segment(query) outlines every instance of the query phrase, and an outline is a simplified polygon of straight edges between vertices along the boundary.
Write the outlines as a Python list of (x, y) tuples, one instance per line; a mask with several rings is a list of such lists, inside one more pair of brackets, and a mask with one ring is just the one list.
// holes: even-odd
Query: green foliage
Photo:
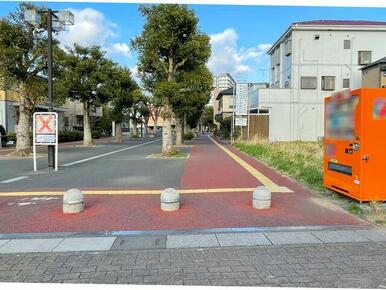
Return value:
[(81, 141), (83, 138), (83, 132), (79, 131), (70, 131), (62, 130), (64, 131), (59, 131), (58, 134), (59, 142), (68, 142)]
[[(22, 84), (26, 93), (25, 95), (21, 94), (20, 97), (28, 99), (28, 103), (33, 107), (36, 103), (45, 103), (48, 95), (47, 76), (48, 75), (47, 68), (48, 57), (47, 52), (47, 43), (48, 41), (46, 33), (43, 29), (34, 28), (24, 21), (24, 11), (27, 9), (33, 9), (40, 10), (45, 7), (34, 5), (30, 3), (20, 3), (18, 7), (5, 18), (0, 19), (0, 75), (2, 79), (0, 86), (2, 89), (13, 88), (18, 89)], [(58, 42), (53, 39), (53, 76), (54, 80), (60, 77), (62, 71), (61, 60), (63, 56), (63, 52), (58, 46)], [(63, 87), (60, 83), (54, 81), (54, 100), (56, 104), (63, 104), (65, 97)]]
[(192, 140), (194, 137), (194, 133), (190, 131), (188, 133), (187, 131), (184, 135), (184, 139), (187, 140)]
[(279, 170), (286, 173), (292, 177), (305, 183), (315, 190), (320, 191), (324, 191), (323, 180), (323, 156), (321, 148), (321, 143), (317, 142), (277, 142), (271, 143), (264, 140), (252, 142), (239, 142), (234, 144), (235, 147)]
[(227, 139), (226, 140), (230, 139), (231, 129), (232, 120), (231, 118), (227, 118), (225, 119), (219, 119), (218, 121), (220, 124), (220, 130), (216, 129), (215, 134), (217, 136), (223, 139)]
[(129, 113), (129, 109), (131, 108), (138, 97), (140, 93), (139, 88), (135, 81), (132, 79), (130, 70), (126, 68), (114, 67), (112, 74), (112, 78), (107, 81), (107, 86), (111, 93), (112, 98), (110, 103), (111, 107), (111, 119), (117, 122), (122, 122), (124, 115)]
[(102, 133), (103, 132), (99, 129), (95, 129), (93, 130), (92, 131), (92, 138), (95, 139), (99, 139), (101, 137)]
[(358, 215), (362, 214), (363, 213), (363, 209), (355, 202), (352, 202), (347, 208), (348, 211), (353, 214)]
[(210, 129), (213, 128), (214, 124), (213, 120), (214, 116), (213, 110), (213, 106), (205, 106), (201, 115), (200, 121), (203, 126), (206, 126), (210, 128)]
[(84, 47), (75, 44), (73, 48), (69, 49), (63, 60), (63, 64), (65, 68), (65, 72), (63, 75), (63, 83), (67, 89), (68, 93), (68, 97), (72, 100), (82, 102), (83, 104), (87, 104), (90, 109), (100, 106), (111, 99), (114, 91), (111, 88), (111, 80), (116, 78), (114, 67), (116, 68), (114, 63), (105, 57), (105, 52), (101, 50), (99, 46)]
[(138, 51), (138, 69), (145, 88), (152, 93), (162, 106), (169, 108), (163, 112), (165, 118), (171, 118), (171, 109), (178, 117), (187, 114), (192, 124), (197, 122), (204, 106), (208, 103), (212, 82), (212, 76), (206, 66), (210, 53), (209, 37), (198, 30), (198, 20), (193, 11), (185, 5), (170, 5), (160, 4), (162, 5), (140, 6), (140, 12), (145, 18), (145, 23), (142, 33), (132, 41), (132, 47)]

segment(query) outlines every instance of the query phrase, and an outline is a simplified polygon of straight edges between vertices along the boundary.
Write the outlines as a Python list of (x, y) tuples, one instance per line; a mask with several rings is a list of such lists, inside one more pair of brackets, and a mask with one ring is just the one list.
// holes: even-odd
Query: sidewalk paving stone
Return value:
[(356, 231), (358, 234), (372, 241), (377, 242), (386, 241), (386, 229), (382, 229), (384, 230), (360, 230)]
[(11, 240), (0, 240), (0, 247), (4, 245), (10, 241)]
[(343, 230), (345, 231), (326, 231), (314, 232), (313, 234), (321, 240), (326, 243), (336, 243), (355, 242), (363, 242), (368, 241), (370, 240), (366, 238), (355, 231)]
[(273, 244), (273, 245), (298, 244), (323, 243), (311, 233), (309, 232), (273, 232), (271, 233), (267, 233), (265, 234), (268, 238)]
[(64, 240), (62, 239), (16, 239), (12, 240), (0, 247), (0, 253), (23, 253), (44, 252), (50, 252), (58, 245)]
[(116, 238), (117, 237), (92, 237), (90, 238), (67, 238), (54, 249), (53, 252), (60, 252), (81, 251), (98, 251), (109, 250), (112, 246)]
[(149, 235), (147, 236), (132, 236), (118, 237), (115, 241), (112, 247), (112, 250), (133, 249), (149, 249), (162, 248), (166, 248), (166, 235), (164, 236), (157, 236)]
[(180, 248), (203, 247), (218, 247), (219, 245), (215, 234), (208, 234), (204, 235), (168, 235), (167, 238), (166, 247), (169, 248)]
[(220, 246), (244, 246), (265, 245), (271, 245), (271, 242), (261, 233), (232, 233), (230, 234), (218, 234), (216, 235)]

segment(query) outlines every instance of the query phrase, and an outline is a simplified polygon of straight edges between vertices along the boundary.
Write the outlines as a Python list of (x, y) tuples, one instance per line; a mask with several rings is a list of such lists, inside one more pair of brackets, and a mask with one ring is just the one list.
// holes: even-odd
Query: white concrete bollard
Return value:
[(64, 193), (63, 200), (63, 213), (78, 213), (83, 211), (84, 209), (84, 196), (82, 192), (78, 189), (69, 189)]
[(264, 186), (259, 186), (254, 190), (252, 200), (252, 207), (256, 209), (267, 209), (271, 207), (271, 192)]
[(160, 200), (161, 202), (161, 210), (164, 211), (175, 211), (179, 209), (179, 193), (173, 188), (168, 188), (162, 191)]

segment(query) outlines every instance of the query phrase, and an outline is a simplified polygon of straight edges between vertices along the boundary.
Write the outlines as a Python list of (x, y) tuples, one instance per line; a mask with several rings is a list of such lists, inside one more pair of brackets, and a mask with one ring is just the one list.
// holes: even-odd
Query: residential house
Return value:
[(365, 66), (361, 68), (362, 72), (362, 87), (381, 88), (386, 88), (386, 57), (384, 57), (380, 59)]
[(349, 88), (355, 89), (362, 86), (362, 73), (359, 69), (371, 63), (375, 59), (379, 59), (385, 55), (386, 47), (386, 42), (381, 40), (386, 39), (386, 22), (368, 21), (334, 20), (318, 20), (292, 23), (268, 51), (270, 58), (270, 89), (259, 89), (250, 102), (255, 108), (265, 109), (269, 110), (269, 137), (271, 141), (316, 140), (324, 136), (324, 98), (337, 91)]

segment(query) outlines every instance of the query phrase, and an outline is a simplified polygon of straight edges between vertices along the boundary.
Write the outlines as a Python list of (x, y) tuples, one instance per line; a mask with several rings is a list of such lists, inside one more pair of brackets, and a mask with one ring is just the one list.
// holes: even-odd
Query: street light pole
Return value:
[[(41, 15), (46, 15), (47, 19), (48, 45), (47, 49), (48, 53), (48, 69), (47, 67), (48, 75), (48, 112), (53, 112), (53, 90), (52, 67), (53, 63), (52, 46), (52, 35), (53, 31), (57, 31), (64, 30), (66, 25), (74, 25), (74, 15), (69, 11), (64, 10), (60, 11), (54, 11), (51, 9), (37, 11), (37, 10), (32, 9), (30, 10), (24, 10), (24, 17), (25, 21), (31, 25), (36, 28), (42, 28), (41, 23)], [(55, 163), (55, 145), (48, 145), (48, 168), (56, 168)], [(55, 24), (53, 27), (53, 17), (55, 18), (54, 23)]]
[[(53, 110), (53, 93), (52, 72), (52, 10), (48, 8), (47, 13), (47, 18), (48, 46), (48, 112), (52, 112)], [(48, 167), (51, 168), (55, 168), (55, 146), (53, 145), (48, 145)]]

